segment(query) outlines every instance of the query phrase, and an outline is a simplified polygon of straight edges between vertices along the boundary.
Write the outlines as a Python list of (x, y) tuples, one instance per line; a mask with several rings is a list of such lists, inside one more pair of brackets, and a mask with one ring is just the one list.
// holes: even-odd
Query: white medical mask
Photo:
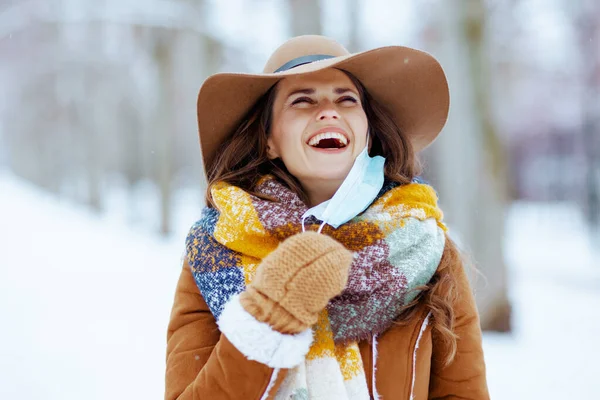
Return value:
[(357, 157), (352, 167), (347, 176), (332, 198), (306, 211), (302, 217), (302, 227), (304, 232), (304, 223), (305, 219), (312, 215), (323, 222), (318, 230), (319, 234), (326, 223), (336, 229), (341, 225), (347, 222), (368, 208), (376, 198), (384, 184), (384, 172), (385, 158), (380, 156), (370, 157), (368, 153), (368, 145)]

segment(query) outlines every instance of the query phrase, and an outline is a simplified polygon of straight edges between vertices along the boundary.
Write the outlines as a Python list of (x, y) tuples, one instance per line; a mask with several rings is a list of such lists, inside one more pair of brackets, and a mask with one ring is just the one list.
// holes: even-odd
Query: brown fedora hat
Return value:
[(199, 134), (205, 169), (211, 164), (218, 148), (240, 123), (254, 104), (278, 81), (287, 76), (310, 73), (333, 67), (349, 72), (358, 78), (372, 96), (389, 111), (399, 128), (407, 135), (416, 151), (420, 151), (430, 144), (439, 134), (446, 122), (449, 108), (449, 93), (447, 81), (442, 68), (436, 59), (427, 53), (415, 49), (399, 46), (389, 46), (363, 52), (351, 54), (339, 43), (326, 37), (314, 35), (308, 35), (292, 38), (279, 47), (267, 61), (262, 74), (222, 73), (215, 74), (206, 79), (199, 92), (197, 106)]

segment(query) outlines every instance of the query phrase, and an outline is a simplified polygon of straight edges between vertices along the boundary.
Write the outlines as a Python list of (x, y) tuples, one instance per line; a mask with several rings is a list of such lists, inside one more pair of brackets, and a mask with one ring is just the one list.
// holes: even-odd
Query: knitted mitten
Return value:
[(260, 321), (268, 323), (276, 330), (283, 333), (298, 333), (315, 324), (319, 314), (326, 306), (330, 299), (340, 294), (346, 286), (350, 264), (353, 259), (353, 253), (331, 237), (313, 232), (303, 232), (289, 238), (280, 244), (278, 248), (267, 256), (258, 267), (253, 281), (241, 295), (240, 300), (244, 309)]

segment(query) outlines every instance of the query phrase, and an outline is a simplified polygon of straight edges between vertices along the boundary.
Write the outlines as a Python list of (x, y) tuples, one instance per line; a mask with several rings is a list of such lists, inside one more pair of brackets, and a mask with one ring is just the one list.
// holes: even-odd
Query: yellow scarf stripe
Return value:
[(245, 285), (247, 286), (251, 283), (255, 276), (256, 272), (261, 260), (245, 255), (240, 255), (240, 262), (243, 268), (244, 277)]
[[(214, 236), (217, 241), (234, 251), (260, 259), (264, 258), (276, 248), (279, 242), (277, 238), (273, 237), (266, 232), (261, 224), (257, 213), (252, 203), (250, 195), (238, 188), (225, 183), (215, 185), (211, 192), (213, 199), (219, 211), (226, 210), (228, 212), (221, 212), (219, 219), (216, 224)], [(247, 235), (240, 235), (240, 230), (247, 232)], [(233, 226), (237, 230), (232, 230)]]
[(320, 358), (335, 358), (337, 361), (345, 381), (352, 379), (364, 372), (364, 368), (358, 344), (355, 342), (345, 346), (341, 345), (335, 345), (333, 339), (333, 334), (331, 330), (327, 310), (323, 310), (319, 315), (318, 321), (313, 328), (314, 331), (313, 342), (306, 357), (307, 360), (314, 360)]
[(340, 345), (335, 347), (335, 356), (337, 360), (344, 378), (347, 381), (364, 372), (364, 367), (358, 344), (354, 342), (346, 346), (342, 346)]
[(319, 314), (318, 320), (314, 327), (313, 343), (307, 355), (307, 360), (326, 357), (335, 357), (334, 351), (335, 345), (333, 339), (333, 334), (331, 330), (328, 313), (326, 309)]

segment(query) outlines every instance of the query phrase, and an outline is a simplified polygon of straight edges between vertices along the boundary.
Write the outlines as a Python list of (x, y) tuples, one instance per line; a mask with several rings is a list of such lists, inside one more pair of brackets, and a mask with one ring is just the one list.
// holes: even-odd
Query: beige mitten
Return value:
[(282, 242), (279, 247), (267, 256), (258, 267), (254, 280), (240, 296), (240, 300), (244, 309), (260, 321), (265, 322), (282, 333), (298, 333), (315, 324), (319, 314), (326, 306), (330, 299), (340, 294), (346, 286), (350, 264), (353, 259), (353, 253), (331, 237), (310, 231), (295, 235)]

